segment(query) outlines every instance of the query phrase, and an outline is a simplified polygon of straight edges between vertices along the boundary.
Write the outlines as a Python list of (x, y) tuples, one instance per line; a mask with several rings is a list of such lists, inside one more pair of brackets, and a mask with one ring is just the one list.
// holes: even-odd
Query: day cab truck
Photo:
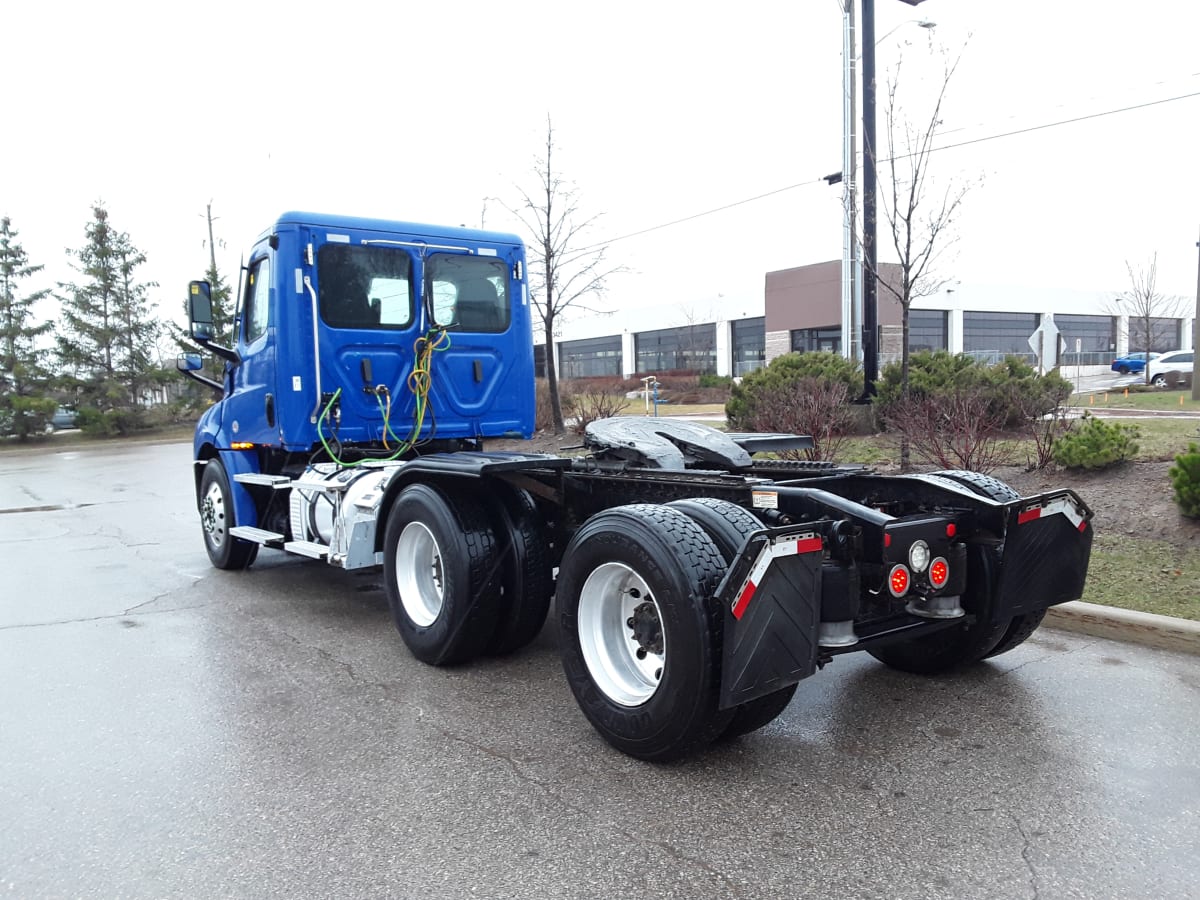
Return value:
[(648, 761), (674, 759), (762, 727), (784, 711), (800, 682), (841, 654), (863, 650), (891, 667), (920, 674), (953, 670), (1008, 651), (1029, 638), (1051, 605), (1081, 597), (1090, 554), (1092, 512), (1070, 489), (1023, 497), (991, 477), (964, 471), (884, 476), (862, 467), (780, 458), (781, 452), (812, 446), (805, 436), (731, 433), (663, 418), (619, 417), (590, 423), (580, 457), (490, 450), (489, 439), (532, 437), (535, 387), (529, 278), (522, 241), (510, 234), (290, 211), (263, 232), (249, 252), (236, 314), (234, 347), (214, 344), (210, 285), (193, 281), (188, 292), (192, 339), (225, 360), (223, 381), (204, 377), (200, 353), (181, 356), (178, 367), (221, 395), (197, 423), (194, 442), (196, 497), (206, 550), (215, 567), (244, 571), (264, 547), (346, 569), (381, 567), (394, 624), (414, 657), (433, 665), (464, 664), (482, 654), (513, 654), (539, 636), (551, 605), (565, 674), (583, 714), (620, 751)]

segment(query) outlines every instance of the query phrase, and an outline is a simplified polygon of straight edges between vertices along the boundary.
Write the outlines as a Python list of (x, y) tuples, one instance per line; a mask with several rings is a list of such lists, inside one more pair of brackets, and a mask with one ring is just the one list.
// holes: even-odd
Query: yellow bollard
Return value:
[(1128, 388), (1124, 388), (1124, 397), (1128, 399), (1129, 393)]
[(1181, 393), (1179, 397), (1179, 405), (1182, 406), (1184, 405), (1184, 395)]
[(1089, 396), (1089, 405), (1094, 405), (1095, 399), (1094, 394)]
[(1106, 406), (1108, 405), (1109, 401), (1109, 396), (1108, 392), (1105, 392), (1104, 398), (1104, 402)]

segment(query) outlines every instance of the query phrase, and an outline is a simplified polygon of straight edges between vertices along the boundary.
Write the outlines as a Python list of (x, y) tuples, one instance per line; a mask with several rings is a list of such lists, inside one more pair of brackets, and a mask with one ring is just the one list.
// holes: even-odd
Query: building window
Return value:
[(1037, 359), (1028, 342), (1040, 323), (1040, 313), (968, 312), (963, 313), (963, 342), (965, 354), (989, 364), (1001, 362), (1007, 354), (1017, 356), (1034, 365)]
[(1147, 350), (1161, 352), (1180, 349), (1181, 320), (1172, 318), (1149, 317), (1149, 341), (1146, 337), (1147, 325), (1145, 317), (1131, 315), (1128, 321), (1129, 351), (1142, 351)]
[(841, 347), (841, 327), (837, 325), (832, 325), (809, 329), (800, 329), (791, 331), (791, 348), (793, 352), (805, 352), (824, 351), (836, 353), (840, 353)]
[(563, 378), (571, 378), (621, 376), (621, 366), (622, 340), (620, 334), (606, 337), (569, 341), (559, 343), (559, 356)]
[(765, 363), (765, 316), (732, 321), (732, 375), (741, 376), (763, 367)]
[(716, 323), (637, 333), (634, 338), (637, 372), (644, 373), (678, 371), (708, 373), (716, 373)]
[(1115, 348), (1115, 320), (1112, 316), (1055, 314), (1054, 322), (1065, 342), (1065, 350), (1058, 361), (1063, 365), (1107, 365), (1111, 363)]
[(546, 344), (535, 344), (533, 348), (534, 356), (535, 377), (542, 378), (546, 377)]
[(924, 350), (935, 351), (948, 349), (948, 312), (943, 310), (923, 310), (909, 309), (909, 350), (913, 352)]

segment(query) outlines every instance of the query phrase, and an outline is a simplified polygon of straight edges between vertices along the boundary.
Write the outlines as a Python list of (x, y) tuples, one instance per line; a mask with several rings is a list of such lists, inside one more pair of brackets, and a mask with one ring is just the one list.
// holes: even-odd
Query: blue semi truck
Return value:
[(965, 470), (885, 477), (862, 467), (783, 459), (779, 452), (812, 446), (806, 436), (728, 433), (662, 418), (620, 417), (591, 423), (584, 436), (585, 455), (571, 457), (490, 449), (492, 438), (530, 438), (534, 429), (534, 359), (529, 282), (522, 240), (511, 234), (291, 211), (282, 216), (252, 245), (238, 294), (233, 347), (214, 343), (210, 285), (189, 285), (190, 333), (200, 346), (226, 360), (222, 380), (205, 377), (200, 353), (180, 356), (179, 368), (220, 395), (197, 423), (194, 444), (196, 498), (206, 551), (219, 569), (247, 569), (264, 547), (347, 569), (382, 567), (389, 606), (399, 634), (415, 657), (433, 665), (462, 664), (484, 654), (514, 654), (540, 634), (552, 604), (564, 669), (581, 710), (599, 733), (621, 751), (646, 760), (671, 760), (764, 726), (786, 708), (800, 682), (840, 654), (864, 650), (891, 667), (924, 674), (952, 670), (1006, 652), (1030, 637), (1051, 605), (1080, 598), (1090, 557), (1092, 512), (1071, 490), (1022, 497), (998, 480)]

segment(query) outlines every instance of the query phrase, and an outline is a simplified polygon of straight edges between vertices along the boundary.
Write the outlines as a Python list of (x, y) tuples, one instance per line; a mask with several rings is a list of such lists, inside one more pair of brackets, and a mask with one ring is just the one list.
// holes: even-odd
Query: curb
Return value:
[(1184, 653), (1200, 655), (1200, 622), (1076, 601), (1071, 601), (1050, 608), (1043, 623), (1048, 627)]

